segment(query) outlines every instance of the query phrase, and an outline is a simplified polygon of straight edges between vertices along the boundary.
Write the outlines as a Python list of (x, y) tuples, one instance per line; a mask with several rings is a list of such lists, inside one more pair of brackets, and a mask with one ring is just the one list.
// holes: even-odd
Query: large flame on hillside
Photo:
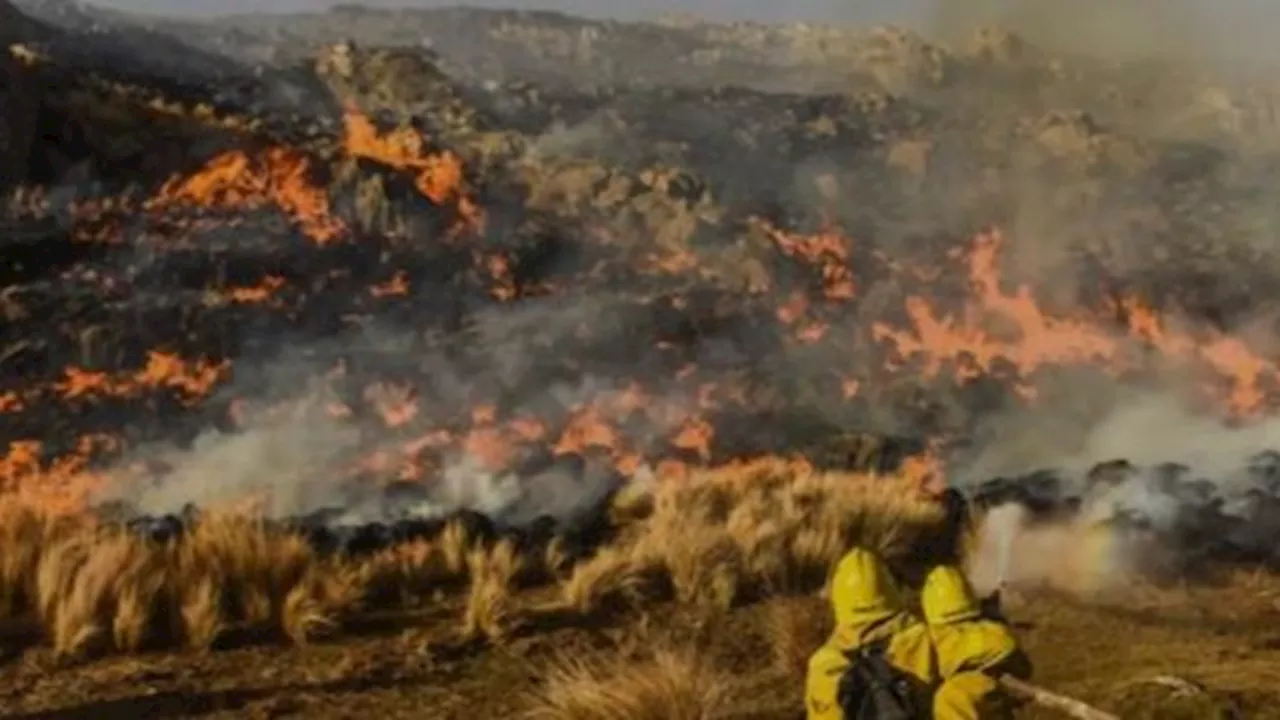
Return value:
[[(1245, 415), (1259, 412), (1268, 398), (1267, 385), (1275, 389), (1280, 367), (1254, 353), (1241, 340), (1207, 329), (1196, 334), (1176, 332), (1168, 328), (1157, 312), (1134, 297), (1118, 301), (1119, 323), (1106, 323), (1096, 314), (1083, 314), (1079, 317), (1052, 317), (1043, 311), (1030, 288), (1024, 285), (1007, 292), (999, 268), (1000, 250), (1006, 238), (995, 229), (976, 236), (966, 254), (971, 296), (959, 311), (940, 308), (923, 296), (912, 296), (906, 303), (911, 327), (897, 328), (878, 322), (872, 327), (876, 338), (891, 342), (899, 357), (921, 357), (925, 374), (934, 375), (950, 362), (964, 380), (995, 373), (997, 361), (1007, 364), (1018, 391), (1030, 400), (1036, 393), (1030, 376), (1044, 366), (1094, 365), (1117, 375), (1138, 369), (1137, 350), (1141, 347), (1156, 351), (1163, 359), (1202, 366), (1225, 392), (1222, 400), (1231, 414)], [(1006, 326), (1000, 334), (985, 329), (993, 319)]]
[[(872, 366), (841, 365), (842, 351), (833, 352), (832, 397), (851, 403), (891, 379), (948, 377), (959, 386), (985, 376), (999, 376), (1025, 403), (1037, 401), (1036, 374), (1047, 367), (1094, 366), (1120, 378), (1149, 368), (1151, 357), (1198, 373), (1226, 416), (1245, 417), (1266, 411), (1280, 384), (1280, 368), (1241, 340), (1207, 328), (1181, 329), (1135, 297), (1064, 316), (1046, 313), (1030, 288), (1003, 280), (999, 261), (1007, 237), (998, 228), (981, 232), (933, 268), (905, 268), (885, 260), (833, 225), (811, 234), (754, 220), (775, 243), (771, 280), (751, 293), (775, 304), (771, 314), (781, 334), (799, 347), (856, 342), (876, 345), (882, 361)], [(443, 449), (471, 457), (491, 471), (503, 471), (536, 447), (556, 456), (603, 456), (625, 475), (649, 463), (665, 474), (680, 475), (693, 465), (719, 461), (717, 412), (753, 404), (752, 389), (689, 361), (658, 383), (651, 377), (633, 377), (572, 403), (564, 417), (553, 420), (495, 401), (476, 402), (469, 416), (443, 422), (411, 379), (377, 381), (359, 399), (330, 402), (329, 413), (338, 419), (374, 414), (393, 443), (382, 442), (356, 470), (428, 482), (439, 465), (427, 457)], [(300, 149), (277, 146), (223, 151), (192, 172), (172, 178), (140, 202), (115, 197), (79, 201), (72, 214), (82, 224), (74, 234), (83, 242), (123, 243), (127, 232), (142, 233), (161, 253), (210, 226), (234, 226), (248, 213), (276, 213), (319, 250), (362, 239), (337, 209), (332, 168)], [(155, 347), (134, 370), (114, 371), (76, 366), (62, 367), (60, 380), (7, 388), (0, 392), (0, 413), (11, 415), (54, 401), (73, 416), (109, 399), (167, 397), (192, 408), (228, 387), (237, 363), (227, 358), (186, 357), (170, 348)], [(433, 211), (449, 218), (439, 242), (481, 245), (489, 226), (458, 154), (431, 146), (422, 134), (406, 127), (384, 132), (369, 117), (349, 109), (335, 164), (363, 163), (409, 182)], [(10, 437), (0, 461), (0, 488), (61, 509), (76, 510), (103, 481), (101, 459), (128, 444), (122, 431), (63, 438), (60, 449), (47, 437)], [(208, 305), (230, 305), (254, 312), (289, 312), (291, 299), (314, 291), (269, 267), (255, 280), (218, 282), (204, 289)], [(862, 289), (858, 280), (868, 268), (893, 277), (908, 289), (901, 306), (871, 321), (855, 311)], [(371, 309), (411, 299), (420, 289), (412, 273), (398, 269), (363, 290)], [(492, 297), (511, 303), (522, 299), (506, 255), (480, 253), (496, 283)], [(928, 454), (911, 459), (900, 472), (913, 482), (928, 482), (940, 475), (942, 442)], [(671, 275), (697, 273), (691, 250), (663, 267)], [(140, 206), (146, 228), (130, 231), (119, 215)], [(938, 284), (960, 272), (964, 297), (939, 291)], [(542, 283), (542, 291), (555, 292), (572, 284)], [(33, 213), (48, 200), (31, 191)], [(230, 422), (243, 425), (252, 419), (235, 410)], [(669, 301), (677, 310), (689, 301), (678, 294)], [(655, 357), (669, 349), (663, 340), (654, 344)]]
[(483, 213), (468, 193), (461, 160), (452, 151), (429, 152), (421, 134), (409, 128), (402, 128), (386, 133), (381, 133), (369, 118), (356, 110), (349, 109), (344, 115), (345, 127), (344, 149), (352, 157), (368, 159), (394, 169), (412, 174), (414, 185), (422, 195), (441, 206), (452, 205), (458, 213), (462, 222), (460, 228), (476, 232), (482, 231), (484, 223)]
[(346, 233), (346, 225), (331, 215), (327, 193), (310, 180), (310, 161), (302, 154), (289, 148), (271, 147), (253, 156), (240, 151), (224, 153), (210, 160), (204, 169), (190, 176), (175, 178), (161, 188), (156, 197), (146, 205), (149, 210), (156, 211), (177, 205), (197, 206), (228, 212), (256, 210), (269, 206), (277, 207), (299, 226), (306, 235), (321, 244), (333, 241)]
[[(176, 206), (198, 207), (226, 212), (258, 210), (264, 207), (276, 207), (318, 245), (336, 241), (349, 233), (346, 224), (331, 212), (328, 190), (314, 179), (313, 163), (305, 154), (288, 147), (269, 147), (254, 153), (238, 150), (218, 154), (194, 174), (171, 178), (146, 205), (149, 210), (159, 211)], [(450, 151), (430, 152), (420, 134), (406, 127), (382, 134), (367, 116), (350, 109), (344, 115), (343, 153), (349, 158), (369, 160), (411, 175), (417, 191), (437, 205), (453, 207), (461, 217), (457, 230), (481, 231), (485, 218), (467, 192), (461, 160)]]

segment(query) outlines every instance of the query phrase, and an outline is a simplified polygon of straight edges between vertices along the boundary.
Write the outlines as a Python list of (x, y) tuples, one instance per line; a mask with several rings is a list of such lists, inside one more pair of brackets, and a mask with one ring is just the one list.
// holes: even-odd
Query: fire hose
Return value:
[(1082, 701), (1056, 693), (1007, 675), (1002, 675), (997, 679), (1001, 686), (1013, 696), (1046, 708), (1056, 710), (1067, 716), (1081, 720), (1120, 720), (1119, 716), (1095, 708)]
[[(1095, 708), (1082, 701), (1056, 693), (1006, 674), (998, 677), (997, 681), (1010, 695), (1045, 708), (1055, 710), (1078, 720), (1120, 720), (1119, 716)], [(984, 613), (1003, 618), (1002, 605), (1002, 591), (1005, 585), (1003, 577), (998, 583), (995, 591), (982, 600)]]

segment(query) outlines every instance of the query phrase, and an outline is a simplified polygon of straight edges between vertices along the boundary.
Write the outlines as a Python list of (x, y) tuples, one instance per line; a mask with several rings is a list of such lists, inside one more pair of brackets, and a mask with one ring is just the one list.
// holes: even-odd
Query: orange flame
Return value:
[(357, 110), (349, 109), (344, 113), (345, 135), (344, 146), (350, 156), (372, 160), (398, 170), (416, 173), (415, 185), (420, 193), (438, 205), (454, 204), (469, 231), (482, 231), (484, 224), (483, 213), (466, 192), (462, 162), (453, 152), (428, 153), (421, 134), (410, 128), (399, 128), (383, 135), (369, 118)]
[(17, 392), (11, 391), (0, 393), (0, 413), (12, 413), (22, 411), (26, 406), (21, 396)]
[(377, 284), (370, 288), (370, 294), (374, 297), (379, 297), (404, 296), (408, 294), (410, 289), (410, 285), (407, 272), (402, 271), (397, 271), (390, 279), (383, 283)]
[(286, 283), (282, 277), (272, 275), (266, 277), (256, 285), (230, 288), (224, 291), (223, 296), (231, 302), (241, 304), (257, 304), (266, 302)]
[[(1017, 388), (1024, 397), (1034, 397), (1034, 390), (1028, 379), (1036, 369), (1049, 365), (1097, 365), (1115, 374), (1132, 369), (1132, 360), (1125, 350), (1139, 340), (1160, 351), (1167, 358), (1204, 363), (1231, 385), (1226, 402), (1233, 412), (1250, 413), (1258, 410), (1266, 395), (1258, 386), (1261, 378), (1280, 378), (1278, 366), (1255, 355), (1243, 342), (1214, 332), (1206, 341), (1168, 331), (1155, 313), (1131, 298), (1120, 303), (1127, 312), (1127, 327), (1119, 327), (1093, 319), (1052, 318), (1040, 308), (1029, 287), (1023, 285), (1008, 293), (1002, 289), (998, 260), (1004, 237), (996, 230), (978, 235), (969, 256), (968, 273), (973, 294), (960, 312), (947, 316), (922, 296), (909, 297), (905, 305), (912, 327), (900, 330), (882, 322), (873, 325), (874, 338), (891, 342), (900, 358), (921, 357), (926, 376), (937, 376), (945, 362), (957, 363), (957, 377), (966, 381), (991, 372), (996, 361), (1001, 359), (1017, 371)], [(994, 320), (1004, 325), (998, 336), (991, 329)]]
[(200, 171), (189, 176), (171, 178), (145, 206), (152, 211), (177, 206), (194, 205), (225, 210), (257, 210), (270, 205), (278, 207), (291, 217), (312, 240), (323, 245), (334, 241), (346, 234), (347, 229), (342, 221), (331, 214), (328, 193), (310, 180), (310, 161), (301, 151), (283, 147), (273, 147), (252, 156), (240, 151), (230, 151), (215, 157)]
[(834, 228), (811, 235), (792, 233), (768, 226), (769, 235), (785, 255), (819, 267), (824, 296), (830, 300), (848, 300), (856, 295), (856, 287), (848, 263), (850, 255), (850, 241)]
[(574, 414), (554, 447), (554, 451), (557, 455), (572, 454), (584, 454), (592, 448), (608, 450), (617, 450), (621, 445), (620, 438), (611, 424), (605, 420), (600, 410), (593, 406), (586, 406)]
[(176, 355), (157, 351), (149, 351), (145, 367), (132, 373), (116, 374), (69, 367), (65, 369), (63, 380), (54, 384), (53, 389), (58, 395), (66, 399), (90, 397), (134, 397), (156, 389), (178, 390), (187, 404), (193, 404), (204, 398), (222, 380), (230, 364), (225, 361), (216, 363), (201, 359), (188, 362)]
[(676, 447), (695, 452), (704, 463), (711, 460), (711, 447), (715, 434), (714, 429), (708, 421), (698, 418), (692, 418), (683, 425), (678, 433), (672, 440), (672, 444)]
[(33, 440), (22, 440), (10, 442), (7, 452), (0, 456), (0, 493), (16, 500), (35, 505), (56, 515), (80, 511), (91, 494), (105, 485), (108, 476), (90, 469), (91, 459), (97, 454), (111, 452), (119, 448), (119, 441), (111, 436), (94, 434), (78, 437), (74, 451), (46, 462), (43, 442)]
[(405, 385), (391, 385), (384, 383), (379, 383), (366, 388), (365, 399), (372, 404), (381, 417), (388, 428), (398, 428), (408, 424), (418, 415), (418, 406), (415, 393), (413, 388)]

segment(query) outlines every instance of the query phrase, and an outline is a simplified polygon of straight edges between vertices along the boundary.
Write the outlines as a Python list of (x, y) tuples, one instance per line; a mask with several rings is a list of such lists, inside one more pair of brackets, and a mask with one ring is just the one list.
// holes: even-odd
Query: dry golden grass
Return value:
[[(356, 606), (362, 590), (357, 577), (347, 569), (318, 557), (302, 538), (271, 531), (251, 519), (212, 516), (199, 521), (179, 542), (155, 543), (119, 529), (97, 528), (85, 520), (72, 530), (65, 523), (43, 522), (35, 511), (10, 509), (5, 511), (28, 527), (44, 527), (50, 530), (32, 546), (15, 547), (28, 576), (4, 576), (5, 596), (34, 598), (33, 607), (11, 602), (6, 609), (10, 617), (26, 615), (40, 624), (58, 655), (73, 656), (108, 651), (134, 651), (150, 646), (185, 645), (206, 650), (226, 631), (235, 627), (253, 633), (282, 633), (301, 643), (319, 631), (333, 626), (342, 612)], [(23, 537), (40, 537), (33, 531)]]
[[(618, 539), (575, 564), (559, 542), (524, 552), (507, 540), (489, 546), (475, 541), (462, 523), (452, 523), (434, 540), (408, 543), (359, 559), (321, 556), (300, 537), (276, 531), (253, 518), (231, 515), (204, 515), (180, 538), (162, 544), (117, 529), (97, 527), (87, 518), (54, 518), (15, 503), (0, 503), (0, 614), (35, 624), (59, 656), (72, 657), (164, 647), (212, 648), (229, 635), (252, 638), (281, 637), (300, 644), (337, 629), (345, 617), (364, 608), (412, 606), (462, 593), (459, 636), (499, 642), (525, 617), (547, 608), (585, 615), (665, 600), (714, 611), (770, 595), (808, 593), (821, 588), (833, 563), (854, 543), (894, 556), (939, 518), (931, 506), (913, 500), (904, 483), (894, 479), (814, 472), (802, 465), (775, 459), (704, 471), (683, 482), (657, 483), (652, 489), (621, 492), (611, 510)], [(524, 604), (522, 589), (533, 581), (550, 587), (556, 603)]]
[(919, 534), (941, 520), (936, 506), (915, 499), (903, 482), (890, 478), (807, 471), (803, 466), (774, 459), (704, 471), (684, 483), (661, 484), (643, 504), (634, 496), (627, 498), (631, 526), (622, 539), (576, 567), (561, 586), (563, 604), (582, 612), (593, 612), (612, 600), (665, 596), (682, 603), (722, 609), (744, 600), (768, 595), (813, 592), (823, 586), (834, 563), (854, 544), (869, 547), (889, 557), (899, 557)]
[[(345, 620), (364, 611), (401, 609), (407, 658), (384, 662), (388, 647), (380, 638), (348, 638), (299, 653), (266, 650), (202, 658), (201, 663), (235, 673), (248, 658), (273, 657), (286, 664), (317, 657), (324, 667), (298, 670), (305, 683), (359, 645), (376, 677), (410, 668), (459, 687), (431, 687), (428, 696), (469, 713), (491, 701), (507, 716), (525, 699), (534, 718), (618, 718), (795, 717), (808, 656), (828, 635), (833, 618), (822, 592), (832, 567), (850, 546), (862, 544), (907, 567), (911, 543), (941, 520), (935, 507), (913, 499), (908, 480), (815, 472), (791, 462), (764, 460), (695, 473), (692, 478), (627, 489), (611, 505), (612, 539), (585, 557), (558, 541), (541, 547), (479, 541), (459, 521), (429, 541), (410, 542), (361, 558), (322, 556), (298, 539), (241, 516), (207, 516), (176, 541), (155, 543), (78, 518), (54, 518), (17, 504), (0, 502), (0, 615), (25, 631), (0, 636), (4, 652), (39, 641), (66, 659), (155, 648), (202, 650), (249, 641), (302, 644), (343, 629)], [(1229, 592), (1209, 586), (1131, 588), (1114, 609), (1041, 591), (1021, 636), (1044, 685), (1124, 712), (1149, 701), (1149, 679), (1174, 672), (1214, 688), (1214, 703), (1225, 697), (1253, 711), (1274, 706), (1274, 621), (1280, 602), (1274, 575), (1232, 577)], [(59, 673), (91, 678), (101, 662), (59, 668)], [(1220, 637), (1220, 628), (1245, 626)], [(159, 656), (180, 667), (181, 657)], [(483, 650), (507, 642), (500, 653)], [(260, 682), (250, 669), (245, 683)]]
[(463, 618), (462, 635), (467, 638), (501, 639), (510, 630), (514, 612), (513, 586), (516, 576), (521, 572), (523, 561), (511, 541), (501, 541), (492, 548), (477, 547), (468, 555), (468, 565), (471, 580)]
[(826, 641), (834, 622), (830, 609), (826, 602), (810, 597), (774, 598), (767, 607), (764, 619), (765, 632), (772, 650), (774, 669), (801, 682), (807, 671), (809, 657), (819, 645)]
[(14, 617), (33, 610), (37, 601), (35, 584), (43, 549), (71, 530), (71, 522), (52, 518), (16, 503), (0, 502), (0, 566), (0, 617)]
[(362, 562), (354, 569), (367, 601), (375, 605), (397, 605), (410, 606), (459, 586), (468, 576), (465, 545), (458, 551), (459, 543), (465, 543), (456, 525), (450, 525), (440, 537), (433, 541), (418, 540), (382, 550)]
[(585, 615), (593, 614), (603, 609), (611, 601), (635, 598), (646, 583), (646, 575), (651, 568), (642, 565), (643, 558), (637, 558), (631, 548), (610, 546), (601, 549), (590, 559), (575, 566), (570, 574), (559, 587), (562, 605)]
[(529, 701), (528, 717), (540, 720), (705, 720), (721, 716), (732, 696), (731, 677), (693, 650), (658, 649), (638, 659), (615, 653), (594, 658), (562, 660), (547, 673), (545, 684)]

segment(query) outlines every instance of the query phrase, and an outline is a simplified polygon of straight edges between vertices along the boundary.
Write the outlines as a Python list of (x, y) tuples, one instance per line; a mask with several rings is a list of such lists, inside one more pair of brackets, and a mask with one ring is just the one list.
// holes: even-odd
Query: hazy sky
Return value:
[[(854, 18), (858, 21), (878, 22), (897, 21), (919, 14), (920, 8), (930, 5), (934, 0), (508, 0), (474, 0), (459, 2), (455, 0), (368, 0), (359, 4), (377, 7), (439, 7), (461, 5), (481, 7), (554, 9), (584, 15), (619, 17), (641, 17), (664, 12), (685, 10), (721, 18), (764, 20), (829, 20)], [(171, 14), (195, 13), (199, 14), (269, 11), (286, 12), (311, 9), (322, 9), (335, 3), (328, 0), (98, 0), (89, 3), (130, 10)]]
[[(978, 5), (987, 7), (1038, 4), (1036, 0), (505, 0), (471, 0), (464, 2), (441, 0), (366, 0), (363, 4), (378, 7), (437, 7), (458, 5), (507, 8), (518, 7), (559, 10), (586, 15), (621, 17), (636, 17), (670, 11), (688, 10), (699, 14), (731, 19), (844, 21), (859, 22), (914, 21), (923, 18), (940, 5)], [(322, 9), (332, 4), (329, 0), (100, 0), (90, 3), (134, 10), (173, 13), (231, 13), (249, 11), (286, 12), (310, 9)], [(1224, 19), (1239, 28), (1268, 24), (1273, 32), (1280, 20), (1280, 3), (1270, 0), (1153, 0), (1160, 5), (1179, 6), (1200, 6), (1208, 19)], [(1040, 3), (1067, 4), (1064, 0), (1039, 0)]]
[[(664, 12), (684, 10), (719, 19), (743, 19), (763, 21), (798, 20), (860, 25), (895, 23), (926, 29), (934, 27), (941, 16), (953, 22), (958, 16), (968, 28), (971, 18), (1017, 13), (1051, 33), (1061, 34), (1060, 25), (1075, 38), (1110, 36), (1112, 44), (1159, 46), (1165, 49), (1193, 45), (1219, 53), (1270, 58), (1280, 56), (1280, 44), (1274, 40), (1280, 28), (1280, 3), (1275, 0), (468, 0), (366, 0), (360, 4), (382, 7), (437, 7), (458, 5), (558, 10), (584, 15), (629, 18), (651, 16)], [(321, 10), (334, 3), (330, 0), (93, 0), (92, 4), (107, 5), (133, 11), (188, 14)]]

